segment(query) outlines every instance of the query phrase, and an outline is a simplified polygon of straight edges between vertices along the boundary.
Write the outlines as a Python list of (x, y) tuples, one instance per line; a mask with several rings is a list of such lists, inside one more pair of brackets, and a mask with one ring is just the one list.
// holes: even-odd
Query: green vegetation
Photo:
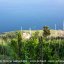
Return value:
[[(43, 32), (42, 30), (44, 37), (41, 36), (39, 32), (40, 31), (35, 31), (30, 39), (25, 39), (27, 40), (22, 39), (22, 35), (20, 31), (15, 33), (17, 34), (15, 35), (16, 37), (10, 39), (10, 38), (3, 37), (2, 42), (2, 44), (0, 44), (0, 60), (26, 60), (28, 62), (17, 62), (17, 64), (62, 64), (60, 61), (58, 62), (55, 61), (62, 60), (64, 60), (64, 39), (52, 38), (53, 39), (49, 38), (44, 38), (50, 35), (50, 31), (48, 27), (44, 27), (44, 28)], [(7, 64), (14, 64), (13, 61), (11, 62), (13, 63), (8, 62)], [(50, 60), (54, 60), (54, 62), (49, 62)], [(3, 45), (4, 41), (6, 43), (7, 44)], [(46, 61), (44, 62), (42, 63), (42, 61)]]
[(43, 29), (43, 36), (46, 37), (50, 35), (50, 33), (51, 35), (50, 30), (48, 26), (44, 26)]

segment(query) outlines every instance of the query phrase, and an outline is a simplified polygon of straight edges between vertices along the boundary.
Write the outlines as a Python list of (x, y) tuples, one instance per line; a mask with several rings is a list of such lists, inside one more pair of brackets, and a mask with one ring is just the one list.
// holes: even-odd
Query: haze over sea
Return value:
[(9, 31), (20, 30), (21, 29), (21, 25), (25, 31), (25, 28), (27, 31), (30, 27), (35, 30), (40, 29), (42, 29), (43, 26), (46, 25), (50, 26), (51, 29), (54, 29), (54, 24), (57, 24), (57, 29), (62, 29), (62, 25), (64, 18), (64, 0), (0, 0), (0, 32), (5, 32)]

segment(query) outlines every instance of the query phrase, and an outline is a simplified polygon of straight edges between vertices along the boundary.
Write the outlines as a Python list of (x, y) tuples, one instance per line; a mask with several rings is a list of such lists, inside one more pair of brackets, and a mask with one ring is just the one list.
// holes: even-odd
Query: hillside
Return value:
[[(38, 36), (42, 36), (43, 30), (33, 30), (31, 31), (27, 30), (23, 30), (23, 32), (22, 30), (20, 35), (20, 33), (17, 33), (21, 31), (16, 31), (7, 32), (0, 34), (0, 51), (1, 49), (0, 54), (0, 59), (5, 59), (3, 60), (10, 59), (12, 60), (10, 61), (14, 61), (12, 59), (16, 60), (20, 58), (22, 60), (26, 60), (27, 62), (25, 63), (30, 64), (32, 63), (28, 63), (31, 61), (29, 60), (34, 60), (36, 57), (36, 60), (46, 60), (46, 62), (47, 64), (47, 61), (52, 60), (50, 61), (55, 60), (54, 63), (51, 62), (51, 64), (59, 64), (55, 61), (61, 60), (62, 59), (63, 61), (64, 57), (64, 51), (63, 53), (64, 49), (64, 39), (54, 39), (54, 38), (59, 37), (64, 38), (64, 31), (60, 30), (49, 30), (51, 31), (51, 35), (48, 37), (52, 37), (50, 38), (55, 37), (52, 39), (51, 39), (40, 37)], [(24, 39), (21, 39), (21, 35), (22, 34), (22, 38)], [(35, 36), (31, 38), (30, 39), (31, 36)], [(16, 62), (19, 64), (21, 63)], [(30, 33), (31, 32), (33, 33)], [(45, 59), (42, 59), (43, 58)], [(28, 60), (30, 61), (27, 61)]]
[[(20, 30), (16, 31), (6, 32), (0, 34), (0, 40), (2, 37), (7, 38), (15, 38), (17, 35), (19, 31), (20, 33)], [(62, 30), (50, 30), (51, 34), (50, 37), (64, 37), (64, 31)], [(32, 35), (36, 33), (34, 32), (38, 32), (39, 35), (42, 36), (43, 30), (32, 30), (31, 33)], [(23, 37), (25, 32), (25, 34), (30, 34), (30, 31), (28, 30), (22, 30), (21, 33)], [(24, 36), (27, 37), (27, 36), (28, 35)]]

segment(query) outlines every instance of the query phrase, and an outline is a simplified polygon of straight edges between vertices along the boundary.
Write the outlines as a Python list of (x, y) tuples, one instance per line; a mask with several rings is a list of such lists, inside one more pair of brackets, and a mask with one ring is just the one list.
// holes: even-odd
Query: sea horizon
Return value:
[(33, 30), (38, 30), (44, 28), (42, 27), (46, 25), (50, 27), (50, 29), (55, 29), (55, 23), (57, 26), (57, 30), (61, 29), (62, 30), (63, 29), (64, 15), (64, 1), (63, 0), (59, 1), (61, 0), (51, 0), (53, 1), (49, 0), (34, 0), (36, 1), (32, 0), (31, 1), (29, 0), (9, 0), (11, 1), (7, 0), (0, 0), (0, 32), (5, 32), (19, 30), (20, 30), (22, 25), (23, 29), (24, 30), (28, 30), (30, 28)]

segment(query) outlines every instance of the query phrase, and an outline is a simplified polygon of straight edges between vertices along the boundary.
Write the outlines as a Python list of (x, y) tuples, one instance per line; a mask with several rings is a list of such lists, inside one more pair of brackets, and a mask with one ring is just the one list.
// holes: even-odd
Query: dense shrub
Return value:
[[(31, 63), (30, 60), (45, 60), (47, 61), (43, 63), (46, 64), (60, 64), (62, 63), (54, 62), (49, 63), (48, 61), (51, 60), (64, 60), (64, 40), (62, 39), (47, 39), (40, 36), (39, 35), (37, 39), (37, 37), (33, 38), (31, 38), (28, 40), (22, 40), (21, 35), (19, 32), (17, 39), (16, 37), (16, 39), (12, 39), (10, 43), (6, 46), (5, 47), (4, 45), (2, 50), (2, 45), (0, 47), (0, 51), (1, 49), (0, 54), (0, 59), (1, 59), (3, 54), (4, 54), (5, 60), (7, 56), (8, 59), (12, 59), (17, 60), (15, 59), (27, 60), (28, 62), (24, 64), (41, 64), (41, 62), (37, 63), (39, 62), (35, 62)], [(6, 52), (5, 55), (4, 53), (5, 52)], [(3, 51), (4, 51), (4, 52), (1, 52)]]

